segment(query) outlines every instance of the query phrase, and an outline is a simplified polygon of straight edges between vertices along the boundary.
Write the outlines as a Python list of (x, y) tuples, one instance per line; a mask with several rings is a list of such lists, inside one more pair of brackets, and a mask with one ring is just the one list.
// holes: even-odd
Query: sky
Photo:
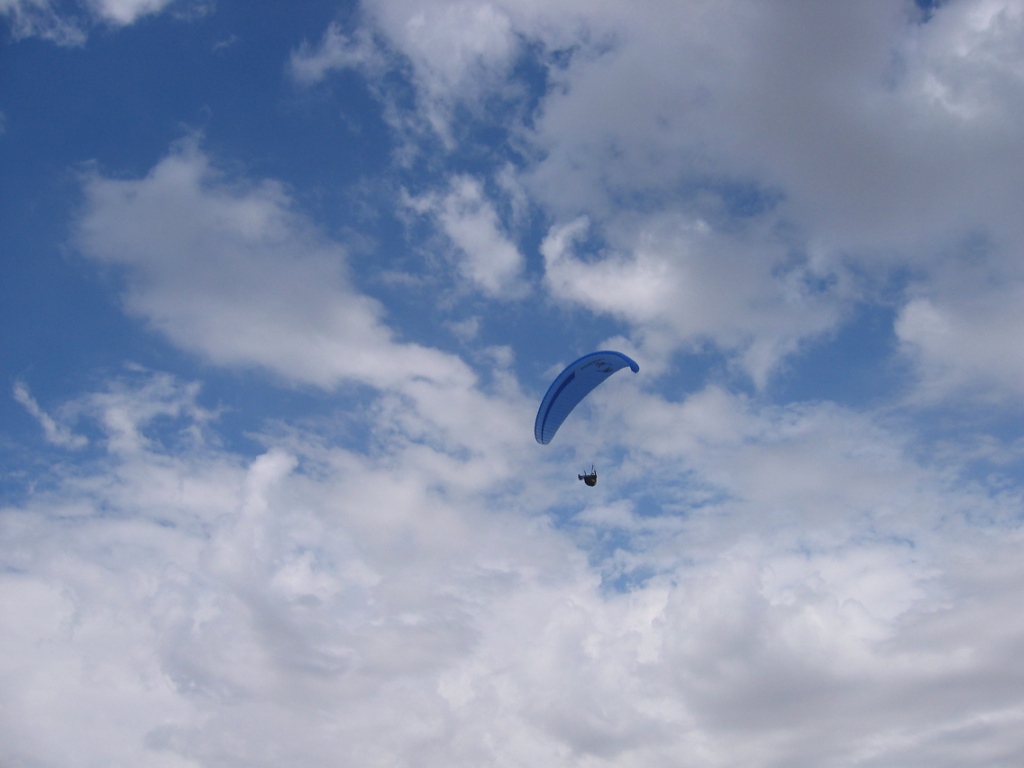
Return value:
[[(0, 0), (0, 765), (10, 768), (301, 766), (663, 768), (1019, 767), (1024, 761), (1024, 262), (1024, 0), (678, 0), (306, 0), (296, 3), (213, 0)], [(533, 418), (550, 381), (573, 359), (602, 348), (629, 354), (641, 369), (616, 373), (573, 412), (549, 446), (534, 441)], [(591, 489), (576, 478), (593, 464), (601, 480)]]

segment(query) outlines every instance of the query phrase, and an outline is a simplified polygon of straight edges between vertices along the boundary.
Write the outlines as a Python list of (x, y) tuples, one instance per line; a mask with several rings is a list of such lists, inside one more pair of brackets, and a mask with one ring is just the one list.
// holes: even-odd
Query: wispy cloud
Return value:
[(10, 21), (12, 33), (15, 39), (39, 37), (61, 46), (73, 47), (84, 44), (87, 36), (82, 19), (76, 16), (65, 16), (58, 11), (49, 0), (3, 0), (0, 4), (0, 13)]
[(353, 69), (372, 76), (379, 76), (386, 66), (386, 55), (378, 46), (365, 28), (361, 28), (352, 36), (346, 35), (336, 22), (328, 26), (321, 41), (316, 45), (305, 42), (291, 54), (289, 66), (290, 74), (298, 84), (308, 86), (324, 80), (332, 71)]
[(160, 13), (176, 5), (188, 9), (175, 14), (180, 18), (201, 16), (210, 4), (210, 0), (78, 0), (72, 3), (65, 3), (58, 0), (0, 0), (0, 15), (5, 16), (11, 21), (13, 35), (17, 39), (39, 37), (61, 46), (70, 47), (85, 45), (92, 26), (100, 24), (116, 27), (125, 27), (135, 23), (142, 18)]
[(83, 436), (75, 434), (69, 427), (58, 422), (43, 410), (32, 396), (26, 384), (20, 381), (15, 383), (13, 390), (13, 398), (28, 411), (40, 424), (48, 441), (61, 447), (76, 449), (81, 448), (88, 444), (88, 440)]

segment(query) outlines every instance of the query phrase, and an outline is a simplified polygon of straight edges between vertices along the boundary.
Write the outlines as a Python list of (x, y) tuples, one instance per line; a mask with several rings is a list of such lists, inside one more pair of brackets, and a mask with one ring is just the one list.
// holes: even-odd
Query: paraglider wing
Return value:
[(613, 351), (599, 351), (584, 356), (574, 362), (555, 378), (542, 401), (535, 422), (535, 437), (540, 444), (548, 444), (571, 411), (595, 388), (618, 370), (628, 366), (634, 373), (639, 371), (639, 365), (624, 354)]

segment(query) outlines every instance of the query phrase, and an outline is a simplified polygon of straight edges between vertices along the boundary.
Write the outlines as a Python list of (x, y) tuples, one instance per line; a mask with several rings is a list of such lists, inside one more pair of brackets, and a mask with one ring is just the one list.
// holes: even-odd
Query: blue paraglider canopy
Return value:
[(639, 371), (639, 365), (626, 355), (615, 351), (599, 351), (584, 356), (572, 363), (554, 379), (542, 401), (535, 422), (535, 437), (540, 444), (548, 444), (571, 411), (596, 387), (617, 371), (627, 366), (635, 373)]

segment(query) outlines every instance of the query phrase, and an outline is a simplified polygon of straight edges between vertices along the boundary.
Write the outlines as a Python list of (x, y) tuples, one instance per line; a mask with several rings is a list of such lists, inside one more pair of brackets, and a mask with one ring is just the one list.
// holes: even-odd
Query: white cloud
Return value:
[[(601, 389), (547, 451), (528, 433), (535, 406), (516, 379), (513, 347), (475, 348), (486, 377), (455, 356), (398, 339), (381, 305), (353, 287), (344, 250), (299, 210), (283, 184), (228, 176), (193, 141), (180, 144), (144, 178), (123, 180), (87, 172), (75, 244), (123, 280), (125, 307), (181, 348), (218, 365), (262, 368), (284, 381), (337, 391), (350, 381), (370, 387), (350, 419), (358, 439), (326, 427), (266, 426), (259, 457), (222, 448), (198, 385), (141, 370), (46, 413), (23, 386), (14, 393), (55, 443), (75, 444), (80, 421), (97, 427), (106, 451), (5, 503), (0, 523), (0, 764), (563, 766), (907, 766), (1020, 764), (1024, 749), (1021, 491), (1016, 484), (978, 471), (999, 449), (966, 441), (921, 449), (896, 419), (824, 403), (770, 404), (764, 390), (745, 398), (716, 385), (667, 400), (649, 384), (677, 348), (713, 344), (762, 385), (785, 356), (842, 322), (846, 310), (895, 270), (913, 272), (894, 331), (923, 374), (922, 391), (956, 395), (975, 387), (1020, 395), (1017, 157), (1019, 2), (949, 0), (921, 27), (910, 4), (876, 0), (814, 7), (783, 2), (376, 3), (366, 4), (376, 28), (344, 37), (337, 26), (292, 57), (293, 76), (311, 84), (338, 67), (373, 68), (381, 51), (404, 53), (414, 68), (422, 112), (445, 137), (455, 104), (478, 108), (527, 45), (560, 53), (535, 121), (512, 132), (537, 152), (497, 179), (514, 212), (506, 223), (476, 177), (457, 175), (411, 203), (450, 239), (462, 278), (489, 298), (522, 290), (523, 259), (508, 231), (535, 204), (550, 226), (541, 248), (547, 289), (555, 299), (621, 320), (644, 355), (642, 373)], [(946, 255), (935, 243), (981, 230), (992, 245), (981, 260)], [(486, 315), (450, 325), (467, 346), (482, 344)], [(572, 467), (585, 456), (601, 468), (601, 484), (584, 490)], [(769, 188), (775, 208), (734, 214)]]
[(1021, 42), (1021, 31), (1024, 26), (1024, 5), (1017, 0), (982, 0), (972, 3), (953, 3), (934, 18), (921, 42), (921, 59), (927, 64), (916, 75), (915, 86), (938, 106), (967, 122), (986, 122), (1003, 119), (1013, 122), (1021, 109), (1020, 90), (1024, 81), (1024, 46)]
[[(567, 223), (587, 214), (601, 233), (635, 232), (614, 242), (617, 258), (592, 265), (589, 276), (617, 277), (655, 302), (652, 307), (625, 314), (612, 298), (597, 299), (588, 277), (574, 285), (565, 272), (549, 276), (549, 285), (594, 310), (630, 318), (637, 336), (661, 336), (661, 347), (694, 343), (694, 332), (707, 334), (760, 382), (783, 358), (842, 321), (851, 298), (873, 300), (873, 295), (841, 290), (800, 297), (801, 285), (859, 275), (864, 289), (910, 270), (928, 282), (936, 253), (948, 243), (980, 232), (1001, 244), (996, 257), (1012, 265), (1024, 240), (1018, 203), (1024, 195), (1018, 127), (1024, 114), (1024, 4), (1019, 0), (957, 0), (941, 3), (927, 14), (901, 0), (806, 7), (788, 2), (633, 4), (617, 2), (540, 4), (527, 0), (481, 3), (376, 0), (365, 7), (373, 30), (411, 65), (423, 118), (448, 137), (453, 104), (477, 111), (503, 86), (516, 55), (535, 50), (549, 80), (536, 108), (510, 129), (523, 163), (514, 183), (555, 222)], [(705, 258), (702, 269), (649, 245), (670, 211), (707, 222), (715, 246), (728, 243), (723, 259)], [(666, 295), (670, 289), (641, 282), (661, 269), (686, 300), (665, 313), (650, 290)], [(713, 311), (707, 323), (686, 318), (686, 305)], [(794, 268), (778, 237), (786, 232), (785, 249), (810, 257)], [(739, 327), (714, 319), (717, 306), (731, 312)], [(575, 261), (562, 260), (568, 271), (583, 272)], [(985, 326), (989, 338), (1001, 337), (998, 327)]]
[(22, 382), (16, 382), (13, 389), (14, 399), (28, 411), (40, 424), (48, 441), (59, 446), (69, 448), (81, 448), (88, 444), (87, 438), (76, 434), (67, 426), (58, 422), (43, 410), (32, 396), (27, 386)]
[(910, 398), (913, 402), (927, 406), (944, 405), (976, 406), (981, 402), (1011, 408), (1021, 394), (1021, 376), (1024, 371), (1018, 340), (1024, 329), (1024, 315), (1020, 307), (1024, 289), (1024, 273), (1019, 259), (1012, 258), (1018, 244), (1008, 237), (997, 240), (977, 234), (947, 247), (933, 256), (927, 270), (922, 270), (904, 291), (905, 300), (895, 318), (894, 331), (903, 359), (911, 364), (917, 381)]
[[(13, 34), (16, 39), (39, 37), (63, 46), (81, 46), (87, 41), (90, 27), (98, 23), (119, 27), (131, 25), (144, 17), (160, 13), (170, 6), (182, 4), (181, 0), (82, 0), (71, 5), (53, 0), (0, 0), (0, 16), (7, 16), (11, 21)], [(187, 0), (191, 8), (203, 8), (206, 0)]]
[[(751, 182), (784, 195), (785, 211), (813, 236), (846, 247), (906, 247), (953, 228), (982, 224), (1017, 229), (1007, 204), (1020, 196), (1019, 181), (1002, 162), (1022, 152), (1012, 133), (1022, 104), (1019, 1), (993, 4), (984, 0), (943, 3), (928, 24), (916, 24), (907, 4), (882, 0), (843, 6), (806, 8), (788, 3), (689, 4), (635, 9), (609, 2), (589, 14), (592, 40), (613, 42), (589, 55), (574, 56), (566, 69), (553, 72), (558, 86), (545, 99), (532, 139), (545, 158), (529, 171), (535, 194), (565, 215), (587, 210), (605, 215), (611, 204), (633, 193), (670, 195), (676, 186), (715, 177), (727, 182)], [(966, 125), (959, 115), (937, 108), (925, 81), (960, 81), (955, 90), (985, 100), (976, 119)], [(969, 201), (961, 193), (967, 186), (975, 192)], [(964, 23), (979, 16), (995, 21)]]
[(127, 287), (125, 307), (182, 348), (198, 353), (220, 365), (263, 367), (288, 380), (330, 388), (348, 380), (386, 387), (421, 377), (440, 383), (465, 385), (473, 374), (458, 360), (422, 346), (397, 342), (383, 322), (383, 310), (377, 302), (354, 291), (347, 280), (346, 253), (293, 208), (284, 187), (270, 180), (255, 184), (229, 181), (216, 171), (194, 142), (184, 142), (141, 180), (110, 180), (93, 171), (85, 179), (86, 206), (78, 224), (77, 240), (83, 252), (94, 260), (122, 269)]
[(91, 416), (101, 424), (107, 436), (107, 448), (111, 453), (132, 454), (146, 449), (150, 443), (143, 430), (159, 420), (183, 421), (188, 425), (182, 432), (193, 446), (202, 446), (204, 425), (215, 418), (215, 414), (204, 409), (197, 403), (200, 387), (198, 383), (182, 385), (167, 374), (148, 374), (144, 369), (133, 368), (134, 376), (144, 378), (144, 383), (133, 385), (115, 382), (107, 392), (97, 393), (79, 403), (72, 409)]
[(485, 295), (502, 298), (521, 298), (525, 295), (526, 285), (523, 280), (524, 259), (516, 246), (503, 230), (499, 216), (493, 204), (486, 198), (483, 186), (478, 180), (470, 176), (454, 176), (446, 193), (430, 194), (408, 200), (409, 206), (422, 215), (430, 215), (455, 247), (455, 259), (462, 276)]
[[(897, 438), (863, 417), (830, 407), (759, 411), (748, 401), (713, 392), (677, 405), (641, 397), (638, 414), (665, 426), (647, 460), (652, 481), (691, 465), (695, 479), (715, 476), (731, 493), (683, 515), (636, 516), (645, 525), (665, 524), (659, 537), (633, 540), (633, 554), (654, 575), (625, 592), (601, 587), (605, 562), (576, 547), (583, 529), (547, 523), (554, 496), (529, 479), (540, 463), (505, 453), (524, 485), (498, 483), (476, 459), (419, 442), (414, 424), (433, 413), (433, 404), (394, 400), (365, 418), (388, 439), (374, 455), (358, 454), (298, 430), (250, 460), (218, 448), (214, 439), (180, 454), (163, 447), (156, 415), (167, 414), (182, 428), (210, 429), (193, 385), (138, 371), (135, 378), (81, 398), (76, 407), (110, 436), (109, 456), (4, 509), (0, 551), (0, 656), (6, 717), (0, 720), (0, 761), (169, 765), (390, 763), (427, 765), (810, 766), (826, 764), (979, 765), (1023, 753), (1018, 658), (1024, 630), (1015, 607), (1023, 586), (1017, 500), (970, 492), (940, 493), (945, 476), (910, 460)], [(602, 483), (577, 508), (633, 503)], [(455, 440), (499, 440), (501, 431), (466, 424), (454, 429)], [(988, 530), (966, 522), (962, 509), (989, 516)], [(673, 427), (701, 444), (669, 441)], [(118, 440), (126, 433), (143, 436), (126, 451)]]
[(460, 104), (472, 104), (501, 88), (520, 48), (520, 41), (507, 12), (500, 4), (444, 0), (440, 2), (416, 3), (366, 3), (367, 14), (384, 33), (393, 47), (411, 63), (423, 117), (440, 139), (451, 149), (456, 145), (450, 129), (453, 109)]
[[(473, 490), (508, 481), (513, 471), (508, 464), (530, 448), (530, 402), (504, 364), (489, 364), (487, 381), (482, 383), (460, 358), (429, 347), (397, 341), (385, 322), (380, 304), (355, 290), (347, 278), (347, 254), (294, 209), (282, 186), (273, 182), (252, 183), (226, 179), (192, 141), (183, 143), (141, 180), (112, 180), (91, 171), (85, 178), (86, 204), (78, 222), (76, 240), (85, 255), (117, 269), (125, 284), (125, 307), (182, 349), (198, 354), (218, 365), (256, 367), (270, 371), (281, 380), (332, 389), (346, 383), (366, 384), (380, 391), (372, 410), (377, 438), (387, 444), (399, 437), (471, 460), (472, 471), (462, 480)], [(443, 460), (431, 469), (446, 476), (463, 473), (462, 465)], [(117, 434), (124, 444), (139, 444), (139, 437), (126, 428)]]
[(552, 228), (540, 247), (545, 260), (545, 282), (554, 297), (580, 304), (596, 312), (613, 314), (631, 323), (655, 361), (682, 345), (697, 349), (709, 342), (737, 356), (742, 369), (762, 387), (783, 357), (797, 349), (801, 342), (828, 331), (841, 319), (844, 307), (854, 295), (852, 286), (842, 273), (823, 272), (813, 263), (793, 258), (782, 244), (756, 232), (737, 237), (718, 234), (702, 220), (674, 215), (645, 218), (638, 227), (612, 234), (615, 251), (588, 257), (575, 254), (576, 244), (588, 234), (590, 222), (585, 218)]
[(88, 4), (97, 17), (108, 23), (118, 26), (126, 26), (135, 22), (140, 18), (158, 13), (177, 0), (88, 0)]
[[(547, 69), (551, 82), (530, 127), (522, 126), (521, 137), (530, 141), (541, 158), (528, 169), (532, 193), (561, 217), (608, 212), (610, 203), (634, 193), (671, 195), (679, 185), (704, 181), (751, 182), (785, 195), (787, 212), (819, 239), (874, 247), (913, 244), (933, 231), (981, 223), (1018, 229), (1010, 205), (1021, 196), (1020, 180), (1005, 160), (1022, 152), (1013, 130), (1024, 107), (1024, 52), (1020, 43), (1024, 8), (1019, 0), (961, 0), (939, 4), (926, 24), (910, 4), (896, 0), (807, 8), (786, 2), (693, 3), (634, 6), (619, 2), (540, 4), (527, 0), (481, 3), (380, 0), (367, 5), (368, 16), (396, 51), (408, 57), (425, 104), (475, 103), (505, 74), (522, 42), (537, 43), (546, 54), (565, 53)], [(961, 192), (967, 186), (974, 192), (968, 201)]]
[(0, 15), (6, 16), (10, 20), (12, 33), (16, 40), (31, 37), (39, 37), (63, 46), (76, 46), (85, 43), (86, 33), (82, 27), (81, 19), (64, 16), (55, 10), (50, 0), (0, 0)]
[(978, 297), (955, 297), (950, 301), (922, 297), (912, 299), (902, 309), (896, 324), (897, 335), (905, 351), (916, 365), (921, 378), (919, 395), (927, 401), (933, 402), (954, 395), (963, 395), (972, 391), (985, 398), (1019, 397), (1024, 391), (1024, 356), (1019, 343), (1024, 333), (1024, 285), (1012, 283)]
[(311, 85), (321, 81), (332, 71), (352, 68), (374, 75), (379, 75), (385, 65), (385, 56), (376, 46), (366, 29), (361, 29), (351, 36), (346, 36), (335, 22), (328, 26), (320, 43), (315, 47), (306, 42), (292, 53), (289, 66), (292, 77), (301, 85)]

